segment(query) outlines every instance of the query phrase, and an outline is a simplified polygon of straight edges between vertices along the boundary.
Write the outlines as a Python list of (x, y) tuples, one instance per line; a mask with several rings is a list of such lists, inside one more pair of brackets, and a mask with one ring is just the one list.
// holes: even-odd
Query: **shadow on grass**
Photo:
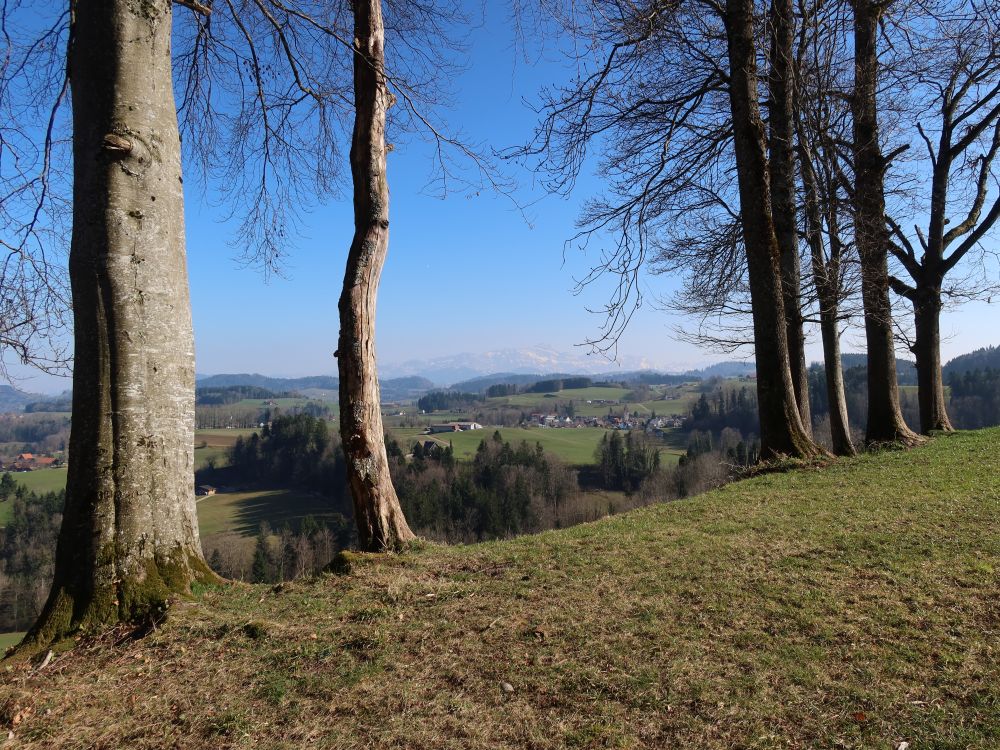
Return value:
[(333, 500), (316, 495), (285, 490), (271, 490), (258, 493), (232, 503), (235, 522), (234, 530), (245, 535), (252, 535), (256, 534), (262, 522), (266, 522), (274, 529), (279, 529), (287, 524), (294, 530), (298, 530), (304, 517), (311, 515), (319, 522), (332, 521), (343, 517)]

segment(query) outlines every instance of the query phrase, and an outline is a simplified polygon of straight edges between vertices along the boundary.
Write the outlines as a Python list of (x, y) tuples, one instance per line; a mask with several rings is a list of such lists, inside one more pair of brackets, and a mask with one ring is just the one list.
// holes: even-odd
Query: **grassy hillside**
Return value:
[(353, 556), (349, 572), (279, 587), (231, 585), (178, 604), (157, 631), (137, 641), (115, 634), (80, 645), (38, 674), (15, 664), (0, 679), (0, 720), (30, 705), (34, 713), (16, 727), (12, 747), (25, 748), (884, 748), (997, 748), (1000, 736), (1000, 429), (938, 438), (925, 448), (842, 461), (825, 468), (761, 476), (691, 500), (647, 508), (569, 530), (468, 547), (433, 547), (389, 558)]

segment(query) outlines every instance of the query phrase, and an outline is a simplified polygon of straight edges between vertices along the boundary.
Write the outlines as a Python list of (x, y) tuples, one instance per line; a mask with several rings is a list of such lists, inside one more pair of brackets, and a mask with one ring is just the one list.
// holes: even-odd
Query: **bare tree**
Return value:
[(870, 443), (895, 442), (914, 444), (921, 440), (906, 424), (901, 413), (897, 380), (892, 313), (889, 294), (888, 257), (891, 241), (886, 223), (885, 200), (885, 171), (891, 159), (884, 156), (879, 138), (878, 93), (879, 70), (878, 55), (879, 22), (886, 6), (874, 0), (853, 0), (855, 80), (852, 94), (855, 230), (856, 241), (861, 267), (867, 353), (868, 406), (866, 441)]
[(927, 12), (907, 35), (912, 55), (909, 69), (899, 72), (908, 79), (915, 106), (920, 106), (914, 126), (923, 146), (912, 150), (926, 155), (916, 166), (932, 175), (926, 202), (926, 224), (907, 232), (902, 216), (888, 217), (894, 242), (889, 248), (910, 279), (890, 278), (892, 289), (913, 304), (915, 336), (911, 349), (916, 356), (921, 432), (953, 429), (946, 410), (940, 354), (940, 318), (945, 296), (962, 297), (983, 293), (991, 286), (977, 279), (968, 289), (958, 282), (946, 287), (945, 281), (970, 253), (982, 253), (982, 241), (1000, 220), (1000, 175), (995, 164), (1000, 145), (1000, 13), (992, 4), (971, 1)]
[(779, 455), (810, 456), (822, 452), (810, 438), (801, 421), (791, 374), (779, 248), (772, 216), (772, 204), (764, 131), (758, 104), (753, 6), (752, 0), (727, 0), (725, 20), (729, 50), (730, 93), (736, 162), (739, 181), (742, 228), (747, 260), (754, 328), (754, 341), (757, 366), (757, 386), (761, 428), (761, 452), (764, 457)]
[(794, 102), (798, 160), (802, 186), (804, 237), (809, 251), (823, 347), (832, 444), (835, 454), (852, 456), (856, 451), (851, 439), (844, 385), (840, 343), (843, 303), (850, 293), (846, 277), (848, 266), (848, 196), (844, 194), (849, 182), (844, 174), (849, 171), (837, 145), (850, 142), (850, 110), (840, 88), (838, 62), (844, 58), (843, 41), (847, 27), (839, 2), (823, 3), (799, 2), (800, 23), (796, 53), (797, 95)]
[(355, 122), (350, 156), (354, 187), (355, 235), (349, 250), (342, 294), (339, 303), (341, 326), (337, 356), (340, 376), (340, 412), (341, 430), (361, 547), (366, 550), (381, 551), (403, 547), (415, 537), (405, 519), (390, 476), (384, 440), (376, 365), (374, 329), (378, 283), (388, 250), (389, 224), (389, 192), (386, 174), (385, 115), (392, 102), (384, 71), (384, 33), (381, 0), (355, 0), (355, 51), (354, 70)]
[(77, 630), (158, 613), (171, 593), (187, 591), (192, 581), (215, 579), (202, 557), (193, 492), (194, 354), (184, 248), (184, 225), (180, 143), (172, 91), (171, 36), (172, 6), (169, 0), (150, 1), (139, 6), (124, 0), (76, 0), (67, 58), (73, 106), (74, 191), (70, 270), (75, 318), (73, 413), (66, 506), (58, 545), (54, 583), (42, 614), (25, 639), (28, 648), (44, 645)]
[(65, 134), (65, 105), (68, 98), (65, 58), (67, 10), (54, 18), (25, 24), (26, 17), (33, 11), (7, 3), (0, 10), (0, 31), (4, 52), (0, 64), (0, 377), (10, 381), (13, 374), (6, 364), (21, 363), (52, 372), (64, 372), (66, 359), (64, 342), (68, 329), (69, 298), (65, 269), (65, 243), (61, 238), (68, 233), (68, 183)]
[[(698, 270), (732, 268), (739, 274), (710, 277), (720, 285), (705, 292), (729, 305), (724, 289), (750, 292), (760, 394), (761, 426), (765, 454), (811, 455), (817, 450), (802, 424), (791, 379), (777, 243), (773, 223), (765, 137), (759, 110), (753, 7), (721, 7), (714, 2), (640, 3), (608, 1), (588, 3), (585, 9), (556, 7), (552, 12), (583, 46), (578, 59), (583, 72), (566, 88), (543, 93), (542, 120), (533, 142), (518, 155), (537, 158), (555, 190), (571, 189), (591, 147), (603, 149), (600, 172), (609, 182), (609, 194), (588, 202), (581, 218), (581, 231), (572, 241), (601, 241), (610, 232), (615, 240), (581, 284), (607, 274), (618, 279), (615, 293), (605, 309), (606, 325), (595, 346), (612, 347), (639, 302), (638, 278), (653, 249), (661, 268), (683, 268), (686, 260), (704, 258), (699, 248), (719, 248)], [(678, 221), (701, 227), (689, 235), (676, 229)], [(743, 268), (749, 272), (747, 286), (743, 288)], [(744, 90), (734, 93), (736, 79)]]
[(768, 160), (773, 222), (780, 255), (783, 301), (789, 362), (796, 401), (803, 427), (807, 434), (811, 432), (808, 379), (802, 309), (801, 276), (796, 210), (794, 99), (796, 84), (794, 45), (795, 33), (795, 20), (792, 0), (772, 0), (769, 16), (771, 37), (768, 82)]

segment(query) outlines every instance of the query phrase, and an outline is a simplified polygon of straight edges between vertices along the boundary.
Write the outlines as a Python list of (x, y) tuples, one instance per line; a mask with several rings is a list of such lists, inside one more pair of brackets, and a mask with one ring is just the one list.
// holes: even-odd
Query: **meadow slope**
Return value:
[(276, 587), (239, 584), (213, 589), (172, 605), (168, 619), (143, 638), (131, 638), (123, 631), (83, 640), (36, 673), (23, 663), (7, 663), (0, 679), (0, 718), (14, 733), (3, 748), (822, 748), (1000, 748), (1000, 429), (940, 437), (917, 450), (865, 456), (814, 469), (760, 476), (690, 500), (654, 506), (567, 530), (467, 547), (430, 546), (392, 558), (348, 555), (345, 572)]

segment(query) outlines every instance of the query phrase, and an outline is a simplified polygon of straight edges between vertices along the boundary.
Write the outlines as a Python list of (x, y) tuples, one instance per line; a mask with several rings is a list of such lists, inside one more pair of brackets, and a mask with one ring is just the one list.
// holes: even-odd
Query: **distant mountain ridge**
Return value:
[[(222, 388), (238, 386), (252, 386), (265, 389), (275, 393), (298, 392), (305, 396), (327, 400), (336, 400), (340, 380), (333, 376), (310, 376), (294, 378), (271, 377), (255, 373), (251, 374), (241, 374), (221, 374), (197, 377), (197, 388)], [(382, 401), (395, 401), (417, 398), (434, 388), (434, 382), (418, 375), (398, 378), (382, 379), (380, 383)]]
[(221, 374), (197, 377), (197, 387), (203, 387), (254, 386), (276, 392), (281, 392), (314, 388), (329, 390), (337, 390), (339, 382), (338, 378), (330, 376), (311, 376), (295, 378), (283, 378), (266, 376), (255, 373), (251, 374), (243, 373), (239, 374)]
[[(518, 349), (509, 348), (479, 353), (465, 353), (425, 359), (383, 363), (379, 369), (383, 377), (395, 377), (411, 375), (423, 376), (442, 386), (454, 387), (459, 383), (487, 376), (492, 377), (497, 374), (537, 376), (542, 373), (548, 378), (552, 373), (578, 375), (603, 376), (614, 364), (603, 356), (562, 352), (546, 345), (538, 345), (533, 347)], [(653, 363), (645, 357), (623, 356), (616, 360), (624, 372), (654, 369)]]

